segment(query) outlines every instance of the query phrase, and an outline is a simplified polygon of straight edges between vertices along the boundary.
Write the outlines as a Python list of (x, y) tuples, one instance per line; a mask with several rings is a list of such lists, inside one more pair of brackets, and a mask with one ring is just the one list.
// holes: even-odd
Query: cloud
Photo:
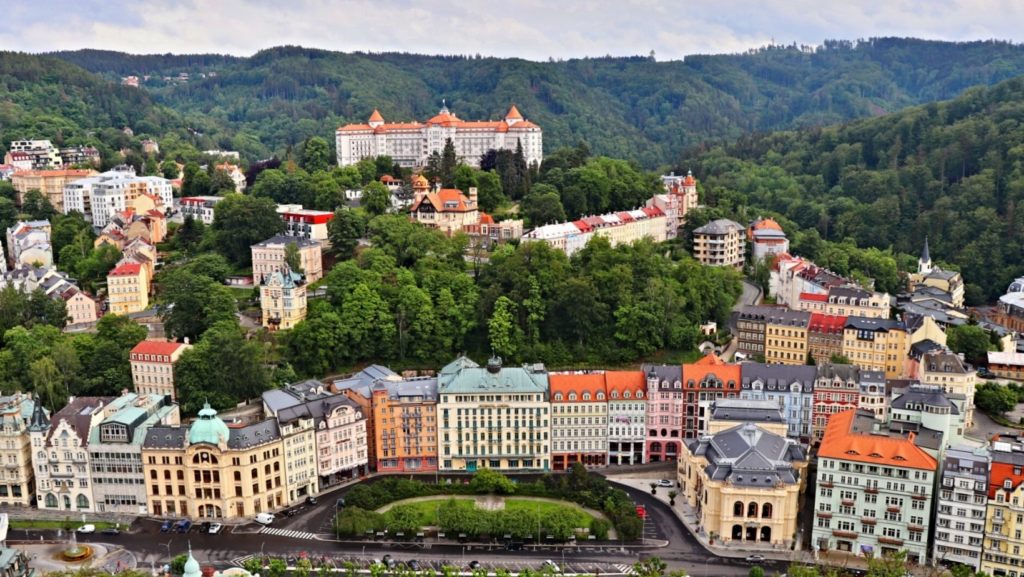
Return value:
[(1014, 0), (865, 0), (823, 5), (819, 0), (691, 0), (687, 1), (631, 0), (550, 1), (546, 0), (435, 0), (428, 3), (409, 0), (297, 0), (286, 2), (263, 0), (151, 0), (144, 2), (121, 0), (42, 1), (14, 3), (0, 21), (0, 48), (33, 52), (85, 48), (109, 49), (137, 53), (192, 53), (211, 52), (247, 55), (271, 46), (291, 44), (345, 51), (401, 51), (436, 54), (479, 54), (539, 60), (600, 55), (645, 55), (654, 49), (660, 59), (675, 59), (694, 53), (741, 52), (770, 42), (816, 44), (827, 38), (852, 39), (882, 36), (907, 36), (951, 40), (1000, 39), (1023, 40), (1024, 3)]

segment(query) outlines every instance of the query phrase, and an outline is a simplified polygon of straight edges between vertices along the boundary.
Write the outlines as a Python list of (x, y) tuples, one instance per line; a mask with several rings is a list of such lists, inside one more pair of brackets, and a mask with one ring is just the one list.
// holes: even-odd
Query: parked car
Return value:
[(120, 534), (120, 530), (116, 528), (106, 528), (100, 532), (104, 535), (112, 536), (116, 536)]
[(317, 498), (311, 495), (307, 497), (305, 501), (308, 506), (314, 506), (318, 504), (318, 502)]
[(420, 571), (421, 569), (421, 564), (417, 561), (419, 560), (412, 559), (414, 560), (409, 561), (408, 566), (411, 570), (416, 571)]
[(674, 487), (674, 482), (670, 480), (666, 479), (662, 479), (657, 482), (659, 487)]
[(977, 376), (984, 379), (991, 379), (996, 378), (996, 374), (992, 373), (987, 367), (983, 367), (977, 370)]
[(255, 516), (255, 521), (260, 524), (265, 525), (269, 525), (273, 522), (275, 518), (273, 514), (269, 513), (260, 513)]
[(766, 560), (765, 556), (760, 554), (755, 554), (747, 556), (745, 559), (747, 563), (761, 563)]
[(551, 560), (545, 560), (542, 565), (543, 568), (550, 568), (553, 572), (557, 573), (561, 572), (559, 567), (556, 563)]
[(200, 524), (199, 531), (201, 533), (208, 533), (211, 525), (211, 522), (206, 521), (208, 522), (203, 522)]
[(480, 568), (481, 564), (480, 562), (476, 560), (472, 560), (468, 565), (470, 569), (474, 570)]
[(161, 532), (167, 532), (171, 530), (172, 525), (172, 521), (168, 520), (165, 520), (161, 526), (160, 531)]
[(77, 532), (83, 534), (90, 534), (96, 532), (96, 526), (93, 524), (87, 524), (80, 526), (77, 530)]
[(178, 529), (178, 533), (188, 533), (192, 526), (192, 522), (184, 518), (180, 523)]
[(336, 508), (339, 509), (343, 508), (346, 506), (346, 502), (344, 498), (338, 498), (336, 501)]

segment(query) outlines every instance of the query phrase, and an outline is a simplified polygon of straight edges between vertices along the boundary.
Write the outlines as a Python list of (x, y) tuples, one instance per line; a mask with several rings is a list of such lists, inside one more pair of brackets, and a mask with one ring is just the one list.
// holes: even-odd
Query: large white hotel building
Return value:
[(527, 164), (540, 163), (543, 157), (542, 131), (539, 126), (524, 119), (513, 104), (503, 120), (491, 121), (464, 121), (444, 107), (433, 117), (425, 122), (387, 123), (376, 108), (366, 123), (345, 125), (336, 130), (337, 161), (339, 166), (352, 165), (365, 158), (386, 155), (402, 166), (411, 168), (425, 166), (432, 153), (442, 153), (447, 138), (452, 139), (458, 157), (467, 164), (478, 167), (481, 156), (489, 150), (514, 149), (521, 142)]

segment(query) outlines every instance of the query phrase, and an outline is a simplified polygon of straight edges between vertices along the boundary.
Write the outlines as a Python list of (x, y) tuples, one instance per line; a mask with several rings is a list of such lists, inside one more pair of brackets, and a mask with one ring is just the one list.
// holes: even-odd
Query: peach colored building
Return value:
[(166, 395), (176, 400), (176, 392), (174, 380), (174, 365), (185, 351), (192, 346), (186, 343), (151, 340), (144, 340), (137, 344), (130, 352), (130, 361), (133, 385), (137, 393), (145, 395), (152, 394)]
[(11, 182), (17, 193), (17, 200), (19, 205), (23, 202), (24, 194), (31, 190), (39, 190), (50, 202), (57, 212), (64, 212), (64, 189), (67, 184), (75, 180), (91, 176), (98, 175), (97, 171), (89, 169), (62, 169), (58, 170), (32, 170), (13, 173)]
[(285, 257), (286, 247), (290, 244), (295, 244), (299, 251), (300, 262), (303, 274), (307, 283), (314, 283), (323, 277), (322, 248), (319, 242), (303, 238), (278, 235), (251, 246), (253, 279), (254, 284), (259, 285), (263, 283), (265, 278), (273, 273), (282, 271), (285, 267)]
[(150, 286), (148, 273), (143, 265), (135, 262), (124, 262), (113, 269), (107, 276), (108, 304), (109, 312), (113, 314), (127, 314), (142, 311), (149, 307), (149, 292)]

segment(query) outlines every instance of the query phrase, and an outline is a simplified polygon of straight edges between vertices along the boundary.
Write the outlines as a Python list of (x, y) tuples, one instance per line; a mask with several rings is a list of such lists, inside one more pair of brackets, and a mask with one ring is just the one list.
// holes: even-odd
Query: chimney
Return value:
[(478, 196), (478, 191), (477, 187), (469, 187), (469, 199), (471, 204), (473, 208), (477, 208)]

